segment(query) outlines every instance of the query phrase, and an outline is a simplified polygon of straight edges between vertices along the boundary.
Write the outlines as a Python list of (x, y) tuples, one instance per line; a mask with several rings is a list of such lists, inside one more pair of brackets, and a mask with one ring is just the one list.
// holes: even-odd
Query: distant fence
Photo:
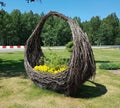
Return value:
[(105, 45), (101, 46), (92, 46), (92, 48), (119, 48), (120, 50), (120, 45)]
[(26, 46), (22, 46), (18, 45), (20, 46), (0, 46), (0, 49), (24, 49), (25, 47)]
[[(18, 45), (20, 46), (0, 46), (0, 49), (24, 49), (26, 47), (24, 46)], [(92, 46), (92, 48), (119, 48), (120, 50), (120, 45), (108, 45), (104, 46)], [(65, 49), (65, 46), (54, 46), (52, 47), (42, 47), (42, 49)]]

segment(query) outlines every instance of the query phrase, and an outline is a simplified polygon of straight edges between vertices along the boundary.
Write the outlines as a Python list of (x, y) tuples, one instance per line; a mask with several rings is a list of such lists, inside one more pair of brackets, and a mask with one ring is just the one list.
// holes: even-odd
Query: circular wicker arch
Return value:
[[(41, 19), (40, 23), (37, 26), (29, 38), (26, 43), (25, 55), (24, 59), (24, 63), (26, 71), (30, 79), (37, 85), (42, 88), (51, 90), (62, 93), (68, 96), (72, 96), (75, 97), (81, 85), (90, 78), (95, 75), (96, 67), (93, 52), (90, 44), (87, 37), (87, 34), (83, 32), (81, 28), (74, 22), (69, 18), (60, 13), (51, 11)], [(74, 48), (73, 46), (72, 56), (71, 56), (69, 64), (68, 69), (63, 72), (60, 73), (55, 75), (48, 73), (46, 73), (38, 72), (33, 69), (34, 66), (39, 65), (39, 63), (45, 64), (44, 63), (44, 61), (39, 62), (40, 58), (44, 56), (44, 55), (41, 48), (41, 41), (40, 43), (41, 38), (42, 37), (40, 37), (43, 26), (44, 25), (46, 21), (50, 16), (56, 16), (61, 18), (66, 21), (69, 25), (71, 29), (73, 40)]]

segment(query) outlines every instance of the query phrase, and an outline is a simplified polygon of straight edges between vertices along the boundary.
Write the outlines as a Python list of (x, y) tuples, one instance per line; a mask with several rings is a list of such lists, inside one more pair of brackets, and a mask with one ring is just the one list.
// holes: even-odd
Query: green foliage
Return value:
[(87, 22), (83, 22), (83, 29), (88, 35), (89, 41), (90, 39), (91, 44), (96, 45), (94, 44), (98, 44), (97, 39), (98, 41), (98, 33), (99, 35), (98, 31), (101, 24), (101, 20), (99, 16), (95, 16), (97, 17), (92, 17), (90, 21), (89, 22), (85, 21)]
[(55, 16), (50, 16), (52, 17), (49, 17), (44, 26), (42, 32), (42, 37), (44, 45), (45, 46), (59, 46), (63, 45), (62, 46), (64, 45), (71, 40), (72, 36), (70, 28), (68, 24), (63, 20)]
[(113, 40), (112, 36), (113, 38), (112, 26), (111, 26), (108, 24), (104, 22), (102, 22), (102, 25), (101, 23), (100, 28), (98, 32), (99, 33), (98, 36), (98, 40), (97, 41), (98, 45), (112, 45), (113, 43), (112, 39)]
[[(20, 10), (16, 9), (9, 13), (2, 9), (0, 11), (0, 45), (23, 45), (27, 42), (26, 41), (33, 31), (36, 26), (40, 20), (44, 15), (43, 11), (40, 15), (32, 12), (33, 11), (22, 13), (21, 14)], [(113, 13), (102, 19), (101, 20), (99, 16), (92, 17), (90, 20), (90, 21), (81, 22), (80, 18), (78, 17), (74, 17), (73, 19), (88, 35), (89, 40), (92, 45), (116, 45), (120, 44), (120, 21), (118, 17), (117, 17), (115, 13)], [(66, 21), (63, 20), (55, 16), (52, 16), (48, 18), (42, 30), (41, 36), (42, 38), (41, 43), (45, 45), (43, 46), (63, 46), (67, 43), (72, 40), (72, 34), (69, 26)]]
[(119, 18), (115, 15), (117, 14), (113, 13), (109, 15), (105, 18), (101, 20), (98, 16), (94, 17), (92, 17), (90, 21), (86, 21), (82, 23), (83, 26), (83, 30), (88, 34), (88, 37), (92, 45), (112, 45), (119, 44), (120, 42), (120, 40), (116, 40), (120, 38), (120, 23)]
[(54, 67), (58, 68), (62, 66), (67, 66), (68, 64), (69, 59), (67, 59), (63, 57), (56, 52), (53, 52), (53, 51), (49, 49), (49, 52), (48, 50), (47, 54), (44, 59), (46, 65), (51, 66), (49, 67)]
[(66, 49), (70, 52), (72, 52), (73, 48), (73, 41), (71, 41), (66, 44)]
[(38, 20), (40, 16), (37, 14), (33, 14), (33, 12), (31, 11), (28, 13), (21, 13), (18, 9), (14, 9), (16, 10), (13, 10), (10, 14), (3, 10), (0, 11), (0, 45), (24, 45), (27, 39), (30, 35), (38, 22)]
[(100, 69), (113, 70), (120, 69), (120, 62), (119, 64), (117, 63), (102, 63), (99, 67)]

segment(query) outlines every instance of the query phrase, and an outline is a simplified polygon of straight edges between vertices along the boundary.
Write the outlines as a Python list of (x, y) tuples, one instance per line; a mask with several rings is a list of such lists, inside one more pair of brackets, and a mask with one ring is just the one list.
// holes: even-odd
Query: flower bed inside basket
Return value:
[[(81, 85), (90, 78), (95, 75), (96, 67), (92, 49), (88, 39), (87, 36), (87, 34), (83, 32), (79, 26), (69, 18), (60, 13), (51, 11), (53, 12), (50, 12), (42, 18), (40, 22), (35, 29), (29, 38), (26, 43), (25, 55), (24, 59), (24, 63), (26, 71), (30, 79), (37, 85), (42, 88), (51, 90), (62, 93), (68, 96), (72, 96), (75, 97)], [(53, 74), (35, 71), (34, 68), (37, 65), (44, 64), (44, 61), (40, 58), (44, 57), (44, 55), (41, 48), (41, 42), (40, 44), (41, 34), (42, 28), (46, 21), (50, 16), (56, 16), (61, 18), (66, 21), (69, 25), (72, 33), (73, 41), (73, 49), (69, 64), (67, 69), (62, 72), (57, 74)]]

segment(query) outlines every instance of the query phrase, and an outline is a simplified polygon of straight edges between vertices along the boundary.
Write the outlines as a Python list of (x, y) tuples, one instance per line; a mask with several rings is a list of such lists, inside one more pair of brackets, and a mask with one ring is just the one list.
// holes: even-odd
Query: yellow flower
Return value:
[(35, 66), (34, 69), (35, 70), (39, 70), (39, 66)]
[(53, 74), (57, 74), (61, 72), (62, 72), (67, 69), (67, 66), (59, 67), (60, 68), (56, 67), (58, 68), (54, 67), (50, 67), (46, 65), (38, 65), (40, 66), (35, 66), (34, 69), (35, 70), (43, 72), (47, 72)]

